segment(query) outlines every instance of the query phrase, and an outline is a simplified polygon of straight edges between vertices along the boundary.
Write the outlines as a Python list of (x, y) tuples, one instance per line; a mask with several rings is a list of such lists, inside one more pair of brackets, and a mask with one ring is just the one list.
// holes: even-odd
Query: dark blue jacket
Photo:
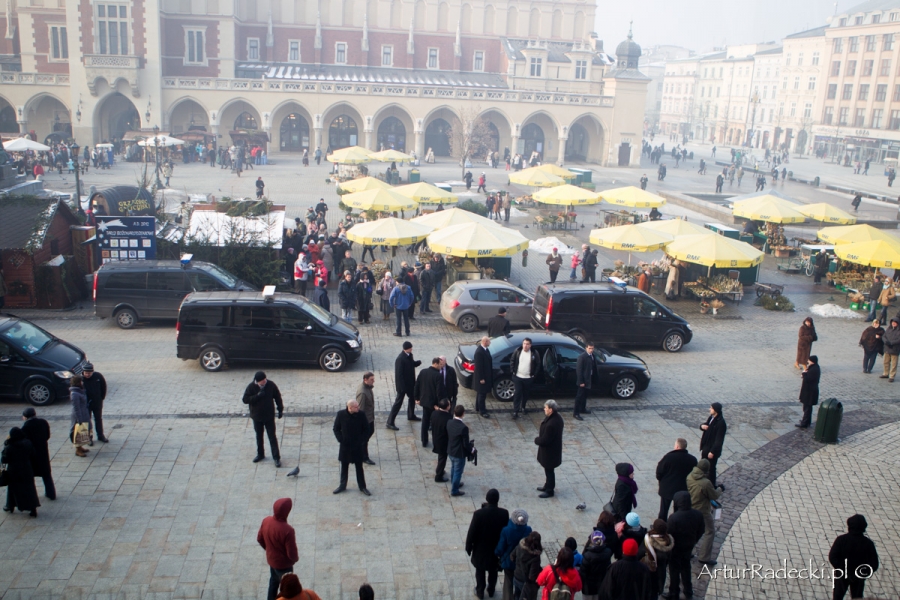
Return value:
[(502, 569), (515, 569), (515, 564), (510, 555), (522, 539), (532, 532), (532, 528), (527, 525), (517, 525), (510, 519), (508, 523), (501, 532), (499, 541), (495, 550), (495, 554), (499, 556)]

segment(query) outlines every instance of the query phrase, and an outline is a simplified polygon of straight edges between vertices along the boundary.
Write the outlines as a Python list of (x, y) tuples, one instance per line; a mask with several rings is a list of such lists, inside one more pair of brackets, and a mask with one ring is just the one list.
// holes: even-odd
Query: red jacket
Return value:
[[(539, 587), (543, 587), (542, 600), (548, 600), (553, 587), (556, 583), (556, 579), (553, 573), (553, 569), (548, 564), (538, 576), (536, 581)], [(581, 579), (578, 571), (575, 568), (566, 570), (557, 570), (564, 584), (570, 587), (574, 597), (574, 594), (581, 591), (582, 587)]]
[(292, 500), (288, 498), (282, 498), (275, 501), (273, 508), (274, 516), (269, 516), (264, 519), (258, 532), (257, 541), (266, 552), (267, 565), (277, 570), (284, 570), (292, 567), (298, 560), (298, 551), (295, 539), (295, 529), (287, 523), (287, 518), (292, 508)]

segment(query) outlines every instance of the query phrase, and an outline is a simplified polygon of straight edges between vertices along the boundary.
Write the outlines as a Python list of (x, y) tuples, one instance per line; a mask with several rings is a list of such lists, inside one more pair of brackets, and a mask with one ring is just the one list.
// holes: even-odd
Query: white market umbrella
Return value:
[(50, 147), (27, 138), (18, 138), (12, 141), (3, 143), (3, 146), (6, 151), (12, 151), (21, 152), (29, 150), (40, 151), (49, 151)]

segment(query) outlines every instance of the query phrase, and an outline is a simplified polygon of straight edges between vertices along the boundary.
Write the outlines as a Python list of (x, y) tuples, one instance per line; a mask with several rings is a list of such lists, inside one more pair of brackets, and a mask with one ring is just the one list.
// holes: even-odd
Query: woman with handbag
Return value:
[(89, 443), (91, 434), (90, 431), (91, 426), (86, 394), (84, 390), (83, 377), (75, 375), (70, 379), (70, 400), (72, 405), (71, 420), (71, 430), (70, 437), (75, 447), (75, 455), (83, 458), (90, 451), (82, 446)]
[(3, 511), (12, 512), (17, 508), (23, 512), (28, 512), (31, 517), (37, 517), (36, 508), (40, 506), (34, 480), (32, 461), (35, 452), (33, 446), (20, 428), (15, 427), (10, 430), (8, 439), (4, 443), (1, 462), (5, 465), (5, 469), (2, 473), (4, 483), (7, 487), (7, 499)]

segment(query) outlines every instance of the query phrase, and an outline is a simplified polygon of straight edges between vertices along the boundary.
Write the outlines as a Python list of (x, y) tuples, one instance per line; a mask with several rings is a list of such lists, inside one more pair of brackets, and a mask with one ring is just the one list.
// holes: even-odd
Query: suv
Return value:
[(120, 328), (131, 329), (140, 321), (158, 319), (176, 319), (183, 299), (191, 292), (256, 290), (253, 286), (213, 264), (204, 262), (182, 262), (174, 260), (142, 260), (138, 261), (115, 261), (103, 264), (94, 275), (93, 294), (96, 315), (102, 319), (113, 317)]
[(486, 326), (491, 317), (495, 317), (502, 306), (507, 308), (507, 317), (512, 327), (528, 327), (531, 317), (532, 295), (509, 283), (501, 280), (486, 279), (482, 280), (468, 280), (454, 282), (443, 294), (440, 300), (440, 312), (445, 321), (458, 326), (463, 332), (470, 333), (476, 331), (479, 326)]
[(692, 339), (692, 328), (686, 320), (645, 293), (633, 287), (611, 283), (581, 284), (541, 284), (537, 290), (531, 317), (532, 328), (566, 333), (584, 344), (589, 340), (601, 346), (651, 346), (660, 345), (668, 352), (678, 352)]
[(274, 293), (274, 286), (269, 286), (262, 292), (200, 292), (189, 294), (184, 300), (178, 315), (177, 332), (177, 356), (183, 360), (199, 359), (201, 367), (208, 371), (220, 371), (227, 362), (245, 361), (260, 362), (288, 362), (318, 364), (324, 371), (335, 372), (344, 368), (348, 362), (356, 362), (362, 354), (362, 340), (357, 328), (301, 296)]
[(86, 355), (82, 350), (65, 342), (30, 322), (7, 314), (0, 316), (0, 396), (9, 396), (24, 399), (36, 406), (45, 406), (53, 403), (55, 399), (68, 399), (71, 376), (81, 374), (86, 360)]

